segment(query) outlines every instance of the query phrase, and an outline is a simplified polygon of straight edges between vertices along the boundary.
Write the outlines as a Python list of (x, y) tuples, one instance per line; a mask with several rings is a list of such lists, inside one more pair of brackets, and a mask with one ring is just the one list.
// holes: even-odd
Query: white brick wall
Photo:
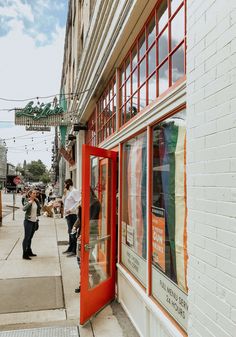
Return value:
[(188, 274), (189, 296), (189, 337), (236, 337), (236, 0), (188, 0), (187, 19), (187, 34), (188, 38), (187, 61), (187, 162), (188, 206), (188, 243), (189, 263)]

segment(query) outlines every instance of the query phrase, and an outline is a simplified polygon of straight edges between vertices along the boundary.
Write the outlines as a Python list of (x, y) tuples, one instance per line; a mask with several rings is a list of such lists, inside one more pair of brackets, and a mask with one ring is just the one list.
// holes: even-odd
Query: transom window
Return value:
[(96, 134), (96, 128), (97, 120), (96, 113), (96, 109), (95, 109), (90, 117), (88, 121), (88, 129), (86, 133), (86, 137), (85, 141), (87, 145), (88, 144), (92, 146), (96, 146), (97, 145)]
[(98, 143), (100, 143), (109, 136), (116, 130), (116, 110), (117, 112), (116, 105), (116, 80), (115, 76), (114, 76), (101, 97), (98, 102)]
[[(186, 71), (186, 64), (185, 60), (186, 52), (186, 0), (163, 0), (156, 5), (148, 21), (144, 26), (132, 47), (123, 61), (120, 67), (120, 78), (118, 79), (115, 74), (97, 103), (97, 114), (91, 117), (88, 134), (86, 140), (94, 145), (98, 145), (115, 132), (117, 128), (121, 127), (158, 97), (163, 94), (178, 81), (184, 78)], [(118, 89), (120, 94), (118, 107), (116, 106)], [(116, 120), (119, 120), (119, 125), (116, 125)], [(121, 85), (117, 88), (118, 81)]]
[(123, 125), (180, 79), (184, 76), (185, 72), (186, 29), (185, 28), (185, 2), (181, 0), (163, 0), (154, 10), (149, 20), (144, 27), (136, 41), (121, 66), (121, 85), (120, 87), (121, 105), (120, 111), (121, 115), (121, 125)]

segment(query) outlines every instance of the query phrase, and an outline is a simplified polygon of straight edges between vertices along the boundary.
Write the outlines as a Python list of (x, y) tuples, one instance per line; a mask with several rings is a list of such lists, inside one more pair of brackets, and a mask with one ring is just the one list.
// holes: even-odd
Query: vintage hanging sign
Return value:
[(51, 127), (49, 126), (44, 126), (38, 125), (40, 126), (35, 125), (37, 126), (33, 125), (26, 125), (25, 130), (28, 131), (34, 131), (49, 132), (51, 131)]
[(50, 102), (46, 104), (42, 103), (37, 106), (33, 106), (34, 102), (30, 101), (24, 108), (15, 109), (15, 125), (36, 126), (56, 126), (63, 125), (64, 119), (64, 112), (63, 108), (58, 105), (53, 106)]
[(60, 148), (60, 153), (69, 164), (69, 166), (71, 166), (75, 165), (75, 162), (70, 153), (63, 147)]

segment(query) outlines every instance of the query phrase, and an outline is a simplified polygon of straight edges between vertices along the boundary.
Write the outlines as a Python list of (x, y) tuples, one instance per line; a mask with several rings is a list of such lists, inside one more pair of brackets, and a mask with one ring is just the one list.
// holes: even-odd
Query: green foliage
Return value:
[(41, 181), (46, 184), (51, 180), (49, 173), (46, 167), (40, 159), (36, 161), (31, 161), (30, 163), (26, 163), (24, 160), (23, 167), (19, 164), (17, 165), (17, 169), (21, 174), (25, 181), (32, 181), (36, 182)]
[(40, 177), (40, 181), (41, 181), (46, 184), (50, 182), (51, 180), (50, 176), (48, 172), (46, 172)]
[(40, 159), (37, 161), (32, 161), (31, 163), (27, 164), (27, 168), (28, 172), (32, 175), (34, 181), (40, 181), (40, 177), (46, 172), (46, 167), (42, 162)]

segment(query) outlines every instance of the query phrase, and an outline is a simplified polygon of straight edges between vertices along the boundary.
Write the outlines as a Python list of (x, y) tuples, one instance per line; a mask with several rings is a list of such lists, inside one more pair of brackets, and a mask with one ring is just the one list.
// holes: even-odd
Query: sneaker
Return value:
[(62, 254), (72, 253), (70, 252), (72, 251), (67, 250), (65, 251), (63, 251)]
[(76, 256), (76, 253), (70, 252), (69, 253), (67, 256), (68, 257)]

